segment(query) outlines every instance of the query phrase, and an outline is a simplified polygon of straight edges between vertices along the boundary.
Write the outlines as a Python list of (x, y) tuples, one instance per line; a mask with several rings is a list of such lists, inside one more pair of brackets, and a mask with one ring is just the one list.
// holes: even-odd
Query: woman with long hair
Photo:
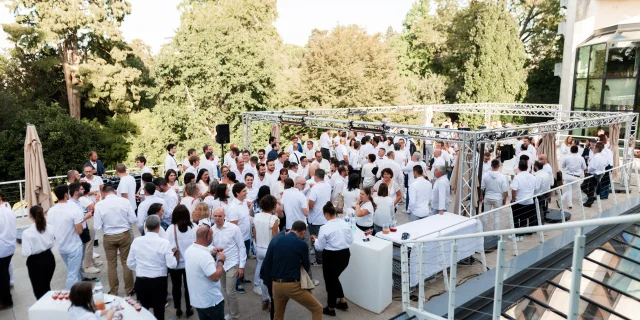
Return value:
[(376, 206), (374, 200), (373, 202), (371, 187), (366, 187), (359, 191), (359, 198), (356, 204), (355, 210), (356, 220), (356, 225), (360, 230), (365, 231), (373, 228), (374, 223), (373, 219), (374, 211)]
[(323, 251), (323, 262), (322, 266), (327, 294), (328, 305), (323, 310), (323, 314), (336, 317), (335, 308), (346, 311), (348, 307), (339, 278), (340, 274), (345, 270), (349, 263), (350, 256), (350, 252), (349, 248), (353, 241), (353, 236), (349, 224), (341, 219), (337, 219), (335, 207), (328, 201), (323, 207), (324, 217), (328, 220), (325, 224), (321, 226), (317, 237), (312, 234), (311, 238), (314, 243), (315, 251)]
[(51, 290), (50, 285), (55, 269), (56, 265), (54, 256), (51, 250), (53, 246), (54, 240), (53, 228), (48, 226), (42, 207), (37, 205), (30, 208), (28, 216), (33, 223), (30, 227), (24, 230), (22, 237), (22, 255), (27, 258), (26, 264), (28, 269), (28, 273), (36, 300), (38, 300), (46, 293)]
[(351, 214), (355, 213), (355, 208), (360, 194), (359, 181), (359, 175), (354, 173), (349, 176), (348, 181), (345, 187), (343, 188), (342, 193), (344, 201), (343, 210), (343, 214)]
[(219, 201), (216, 200), (215, 196), (217, 188), (219, 184), (219, 180), (212, 180), (210, 184), (209, 185), (208, 195), (202, 201), (208, 204), (212, 214), (214, 209), (221, 205), (220, 204)]
[(394, 206), (393, 199), (389, 195), (389, 187), (385, 183), (380, 184), (376, 194), (371, 200), (376, 204), (374, 211), (373, 221), (374, 225), (374, 234), (382, 230), (383, 225), (391, 222), (394, 212)]
[(362, 172), (363, 181), (362, 183), (363, 187), (370, 187), (374, 186), (375, 182), (375, 173), (373, 173), (374, 168), (376, 167), (375, 163), (376, 159), (376, 155), (374, 154), (370, 154), (365, 157), (367, 161), (367, 163), (363, 165), (362, 170), (361, 168)]
[(389, 196), (393, 198), (393, 204), (396, 205), (402, 198), (402, 194), (401, 189), (399, 185), (393, 178), (394, 174), (391, 168), (384, 168), (381, 173), (382, 179), (375, 184), (373, 188), (373, 193), (378, 193), (380, 186), (383, 184), (387, 185), (388, 189)]
[[(179, 205), (173, 210), (171, 225), (167, 228), (165, 238), (170, 242), (171, 248), (176, 248), (180, 253), (180, 258), (175, 269), (168, 269), (172, 285), (172, 291), (174, 306), (176, 310), (176, 315), (179, 319), (183, 314), (181, 307), (181, 288), (184, 282), (186, 316), (187, 318), (194, 314), (194, 311), (190, 304), (189, 294), (186, 277), (184, 254), (187, 248), (196, 241), (196, 227), (191, 221), (188, 209), (183, 205)], [(207, 205), (202, 203), (196, 207), (196, 211), (200, 205)]]
[(262, 299), (262, 309), (265, 310), (269, 309), (270, 300), (267, 287), (260, 278), (260, 270), (269, 244), (271, 240), (279, 231), (279, 220), (276, 214), (277, 199), (270, 195), (266, 195), (259, 200), (260, 213), (254, 215), (254, 221), (253, 233), (255, 241), (257, 254), (256, 253), (257, 263), (256, 270), (254, 276), (254, 288), (260, 288), (261, 290), (253, 290), (257, 293), (260, 292)]
[(179, 187), (178, 178), (177, 172), (173, 169), (168, 169), (165, 173), (165, 179), (167, 183), (168, 186), (174, 190), (178, 194)]
[(209, 185), (212, 179), (210, 178), (209, 173), (207, 169), (200, 169), (197, 176), (196, 181), (200, 195), (200, 198), (203, 199), (207, 196), (209, 195)]
[(560, 147), (560, 151), (561, 157), (565, 157), (570, 155), (571, 154), (570, 149), (573, 144), (573, 140), (571, 136), (567, 136), (563, 143), (562, 143)]
[(285, 179), (289, 177), (287, 168), (284, 168), (280, 169), (279, 175), (277, 180), (278, 182), (276, 186), (277, 190), (277, 199), (280, 199), (285, 189), (284, 182)]
[(68, 319), (89, 320), (99, 320), (104, 317), (108, 320), (112, 320), (115, 313), (115, 309), (101, 310), (97, 310), (93, 300), (93, 286), (92, 282), (86, 281), (82, 281), (74, 284), (71, 288), (69, 294), (69, 298), (71, 305), (68, 311)]

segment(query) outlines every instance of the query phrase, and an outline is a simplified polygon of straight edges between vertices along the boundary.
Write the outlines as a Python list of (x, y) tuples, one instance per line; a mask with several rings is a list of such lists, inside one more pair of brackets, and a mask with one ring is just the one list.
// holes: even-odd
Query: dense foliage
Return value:
[[(153, 57), (148, 46), (139, 40), (124, 42), (119, 26), (132, 9), (128, 1), (57, 1), (12, 0), (6, 2), (16, 17), (15, 23), (2, 26), (14, 45), (0, 61), (0, 181), (22, 178), (22, 153), (26, 123), (35, 124), (42, 140), (49, 175), (59, 175), (84, 163), (87, 151), (96, 150), (108, 168), (119, 162), (132, 163), (136, 155), (145, 154), (150, 164), (162, 164), (167, 143), (178, 144), (178, 159), (184, 158), (187, 149), (214, 143), (216, 124), (231, 124), (232, 143), (242, 143), (241, 113), (245, 111), (319, 107), (342, 108), (361, 106), (474, 102), (557, 102), (559, 78), (553, 76), (553, 64), (560, 60), (560, 38), (555, 34), (562, 16), (556, 0), (469, 0), (417, 0), (406, 16), (401, 30), (389, 30), (384, 34), (371, 34), (356, 25), (339, 25), (331, 30), (313, 30), (305, 47), (283, 43), (274, 25), (277, 15), (276, 0), (183, 0), (181, 4), (181, 23), (170, 43)], [(265, 146), (270, 128), (269, 124), (253, 124), (254, 147)], [(395, 121), (419, 124), (424, 122), (422, 115), (402, 115), (383, 115)], [(299, 129), (283, 126), (282, 131), (286, 138)], [(482, 119), (459, 119), (476, 126)]]

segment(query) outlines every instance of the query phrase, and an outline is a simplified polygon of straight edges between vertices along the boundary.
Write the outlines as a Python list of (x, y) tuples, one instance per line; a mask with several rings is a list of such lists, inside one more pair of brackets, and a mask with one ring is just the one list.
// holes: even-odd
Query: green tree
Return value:
[(304, 56), (302, 66), (301, 85), (297, 97), (300, 106), (306, 108), (328, 107), (333, 108), (341, 108), (388, 105), (395, 104), (400, 94), (400, 82), (397, 75), (396, 58), (389, 45), (384, 42), (381, 34), (368, 35), (364, 29), (354, 25), (338, 26), (330, 32), (317, 30), (313, 30), (306, 47), (307, 51)]
[(528, 59), (535, 65), (540, 60), (550, 57), (557, 59), (556, 54), (556, 46), (559, 39), (557, 32), (558, 26), (563, 18), (563, 14), (561, 14), (560, 1), (554, 0), (509, 0), (509, 10), (517, 19), (519, 26), (519, 37), (524, 44)]

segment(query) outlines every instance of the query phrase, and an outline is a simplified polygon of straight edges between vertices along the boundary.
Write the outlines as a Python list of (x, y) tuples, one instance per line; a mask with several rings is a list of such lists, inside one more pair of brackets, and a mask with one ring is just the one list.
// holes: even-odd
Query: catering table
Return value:
[(361, 230), (357, 229), (354, 235), (354, 240), (350, 248), (350, 258), (349, 265), (341, 275), (340, 279), (345, 297), (351, 302), (369, 311), (379, 314), (392, 302), (392, 243), (372, 236), (368, 242), (363, 241), (364, 234)]
[[(70, 301), (53, 300), (52, 295), (54, 291), (50, 291), (46, 294), (28, 309), (28, 315), (30, 320), (40, 320), (44, 319), (49, 320), (68, 320), (68, 310), (70, 306)], [(121, 297), (114, 296), (109, 294), (105, 294), (105, 303), (108, 309), (112, 305), (116, 299), (120, 302), (120, 305), (124, 307), (124, 310), (119, 311), (123, 316), (123, 320), (138, 319), (147, 319), (151, 320), (155, 319), (154, 315), (143, 307), (139, 313)]]
[[(400, 257), (401, 237), (404, 232), (409, 233), (409, 239), (434, 239), (441, 237), (476, 233), (483, 229), (480, 221), (448, 212), (441, 215), (433, 215), (426, 218), (398, 226), (397, 231), (386, 234), (378, 232), (376, 236), (394, 243), (393, 264), (394, 287), (400, 289), (400, 279), (401, 271)], [(444, 267), (450, 267), (450, 253), (452, 241), (443, 241), (441, 246), (441, 242), (431, 242), (425, 243), (423, 256), (424, 264), (424, 280), (442, 271)], [(463, 260), (477, 252), (483, 252), (483, 238), (477, 238), (457, 240), (458, 248), (457, 261)], [(413, 242), (406, 245), (410, 248), (409, 256), (410, 274), (410, 287), (418, 286), (418, 265), (417, 260), (418, 250), (410, 250), (416, 246)]]

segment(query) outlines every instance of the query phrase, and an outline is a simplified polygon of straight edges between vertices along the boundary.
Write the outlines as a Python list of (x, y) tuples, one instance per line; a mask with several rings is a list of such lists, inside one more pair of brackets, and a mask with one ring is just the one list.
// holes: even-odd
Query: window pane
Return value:
[(504, 313), (513, 318), (518, 319), (536, 320), (541, 319), (549, 320), (564, 319), (564, 318), (560, 316), (529, 299), (525, 298), (509, 309), (504, 312)]
[(585, 46), (587, 47), (582, 47), (579, 49), (578, 56), (578, 62), (576, 68), (576, 78), (585, 78), (587, 77), (588, 69), (589, 62), (590, 46)]
[(627, 78), (623, 79), (607, 79), (605, 83), (604, 90), (605, 90), (603, 103), (606, 110), (618, 111), (632, 111), (634, 102), (637, 79), (635, 78)]
[(602, 79), (590, 79), (588, 83), (589, 90), (587, 97), (587, 110), (594, 111), (601, 111), (601, 104), (600, 104), (602, 89)]
[(609, 54), (607, 64), (607, 77), (634, 77), (638, 75), (638, 69), (640, 62), (640, 56), (638, 53), (640, 49), (640, 41), (631, 42), (633, 41), (622, 41), (610, 43)]
[(589, 78), (601, 78), (604, 73), (604, 64), (606, 53), (606, 44), (599, 44), (593, 46), (591, 52), (591, 56), (589, 70)]
[(640, 31), (632, 31), (628, 32), (624, 32), (616, 34), (615, 35), (611, 40), (613, 42), (627, 40), (639, 40), (640, 38)]
[(637, 234), (635, 235), (640, 235), (640, 225), (634, 224), (633, 224), (624, 230), (630, 233)]
[(584, 110), (586, 97), (586, 90), (587, 80), (585, 79), (583, 80), (576, 80), (574, 101), (574, 110)]

